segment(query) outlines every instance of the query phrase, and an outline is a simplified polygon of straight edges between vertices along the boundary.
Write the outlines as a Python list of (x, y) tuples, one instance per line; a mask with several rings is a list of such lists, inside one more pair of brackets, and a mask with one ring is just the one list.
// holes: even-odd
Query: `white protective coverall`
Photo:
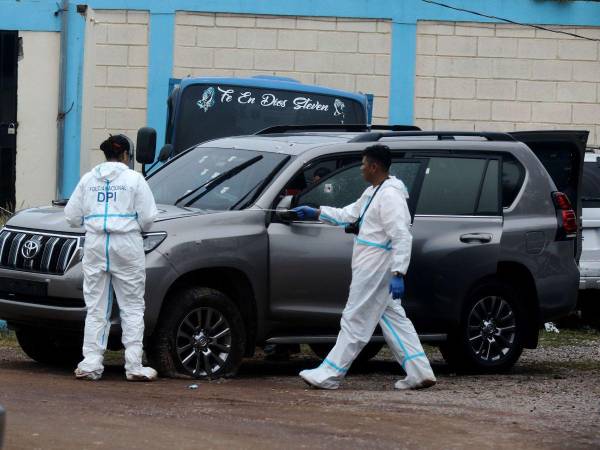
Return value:
[[(311, 384), (328, 389), (337, 389), (354, 360), (369, 341), (378, 323), (383, 331), (384, 337), (395, 358), (407, 373), (407, 378), (396, 383), (396, 388), (403, 384), (406, 388), (416, 387), (426, 380), (435, 382), (435, 377), (412, 323), (407, 317), (399, 299), (394, 301), (389, 291), (390, 282), (394, 272), (406, 273), (411, 255), (412, 236), (409, 230), (411, 219), (407, 204), (408, 192), (403, 182), (391, 175), (381, 186), (363, 216), (359, 234), (355, 239), (352, 260), (352, 279), (348, 300), (341, 319), (341, 329), (334, 347), (317, 369), (301, 371), (300, 375)], [(319, 220), (335, 225), (344, 226), (357, 220), (365, 209), (377, 188), (368, 187), (356, 202), (341, 209), (322, 205)]]
[(104, 162), (83, 176), (65, 208), (65, 216), (70, 225), (76, 227), (84, 225), (86, 232), (83, 260), (84, 283), (83, 289), (87, 312), (83, 348), (84, 360), (77, 365), (80, 371), (95, 374), (99, 378), (103, 371), (103, 356), (107, 346), (114, 289), (119, 304), (122, 328), (122, 342), (125, 348), (125, 368), (127, 377), (145, 376), (146, 372), (142, 365), (144, 326), (145, 256), (141, 231), (148, 231), (158, 213), (152, 193), (143, 176), (119, 162)]

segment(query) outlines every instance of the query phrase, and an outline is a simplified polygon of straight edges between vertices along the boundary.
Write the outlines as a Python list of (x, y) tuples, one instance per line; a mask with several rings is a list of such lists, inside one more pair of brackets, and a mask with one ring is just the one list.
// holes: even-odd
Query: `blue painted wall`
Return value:
[[(168, 83), (172, 73), (174, 20), (176, 10), (226, 13), (375, 18), (389, 19), (393, 22), (391, 87), (389, 119), (391, 123), (413, 123), (416, 26), (418, 20), (495, 22), (495, 20), (445, 8), (418, 0), (206, 0), (201, 2), (189, 0), (89, 0), (86, 4), (95, 9), (126, 9), (150, 11), (150, 31), (147, 123), (157, 129), (160, 144), (164, 139)], [(600, 26), (600, 3), (583, 1), (560, 2), (556, 0), (488, 0), (475, 2), (471, 0), (443, 0), (453, 6), (526, 23), (556, 25)], [(82, 16), (76, 14), (73, 1), (69, 9), (68, 58), (66, 104), (74, 107), (65, 118), (65, 142), (63, 168), (59, 189), (62, 196), (69, 196), (79, 177), (79, 154), (81, 127), (81, 110), (84, 27)], [(54, 0), (0, 0), (0, 29), (47, 31), (60, 31), (60, 17), (54, 14), (58, 6)]]

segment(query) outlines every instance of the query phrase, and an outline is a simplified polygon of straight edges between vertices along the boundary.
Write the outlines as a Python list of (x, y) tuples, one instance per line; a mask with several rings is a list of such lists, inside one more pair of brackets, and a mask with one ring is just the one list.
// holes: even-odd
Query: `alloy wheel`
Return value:
[(189, 312), (180, 323), (177, 330), (176, 341), (176, 350), (179, 361), (187, 373), (197, 378), (208, 377), (216, 373), (224, 367), (231, 351), (232, 335), (230, 324), (224, 316), (216, 309), (209, 307), (200, 307)]
[(505, 358), (514, 346), (516, 335), (516, 320), (513, 306), (500, 296), (486, 296), (475, 303), (468, 316), (467, 324), (468, 328), (467, 332), (470, 347), (475, 356), (485, 363), (495, 363)]

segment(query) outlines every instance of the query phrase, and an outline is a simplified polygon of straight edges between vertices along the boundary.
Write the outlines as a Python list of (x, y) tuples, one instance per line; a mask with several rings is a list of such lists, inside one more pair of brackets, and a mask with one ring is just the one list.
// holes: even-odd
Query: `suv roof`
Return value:
[[(295, 156), (316, 148), (333, 144), (354, 143), (373, 143), (377, 142), (388, 143), (409, 142), (417, 148), (435, 148), (454, 149), (458, 147), (465, 150), (474, 149), (482, 149), (482, 143), (486, 143), (485, 148), (490, 149), (490, 145), (499, 151), (497, 143), (503, 143), (502, 147), (506, 149), (506, 144), (516, 144), (518, 141), (508, 134), (504, 133), (449, 131), (433, 131), (407, 130), (397, 131), (393, 129), (373, 130), (362, 127), (361, 131), (341, 131), (333, 130), (329, 127), (323, 131), (307, 131), (311, 127), (274, 127), (250, 136), (238, 136), (219, 139), (203, 143), (202, 146), (223, 148), (240, 147), (248, 149), (287, 154)], [(354, 126), (342, 127), (343, 130), (351, 129)], [(290, 128), (290, 132), (284, 131)]]

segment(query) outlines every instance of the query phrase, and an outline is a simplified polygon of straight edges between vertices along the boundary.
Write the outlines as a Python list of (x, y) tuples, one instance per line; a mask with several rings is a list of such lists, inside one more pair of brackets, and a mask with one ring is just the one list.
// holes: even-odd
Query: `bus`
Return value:
[(171, 80), (172, 89), (167, 102), (168, 107), (165, 140), (165, 145), (159, 153), (159, 160), (164, 161), (202, 142), (223, 137), (252, 134), (269, 127), (280, 125), (349, 124), (369, 125), (371, 116), (372, 95), (344, 91), (313, 85), (304, 84), (290, 78), (270, 76), (256, 76), (249, 78), (207, 77)]

